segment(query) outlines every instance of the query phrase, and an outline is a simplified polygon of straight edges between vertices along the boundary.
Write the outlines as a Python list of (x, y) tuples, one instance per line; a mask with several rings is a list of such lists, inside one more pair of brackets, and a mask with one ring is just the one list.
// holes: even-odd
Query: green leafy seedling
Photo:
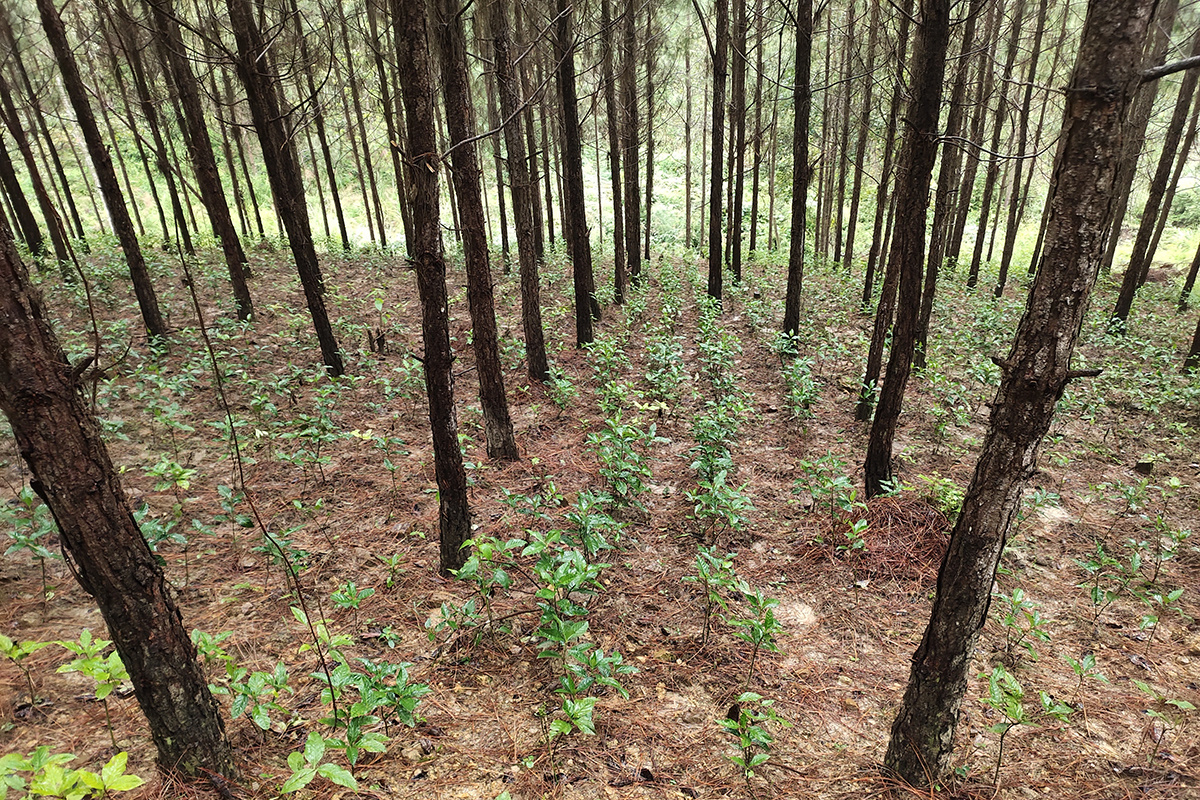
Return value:
[(326, 752), (326, 740), (318, 733), (314, 731), (309, 733), (304, 749), (290, 754), (287, 763), (293, 773), (279, 788), (280, 794), (290, 794), (306, 786), (318, 776), (324, 777), (335, 784), (357, 792), (358, 784), (353, 775), (343, 767), (330, 763), (322, 763)]

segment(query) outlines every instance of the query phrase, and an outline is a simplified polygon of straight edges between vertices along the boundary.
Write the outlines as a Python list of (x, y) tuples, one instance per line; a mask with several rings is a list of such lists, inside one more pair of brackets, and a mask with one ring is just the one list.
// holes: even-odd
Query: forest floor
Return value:
[[(310, 619), (324, 618), (348, 664), (407, 662), (410, 683), (427, 685), (415, 727), (367, 723), (387, 737), (385, 753), (362, 753), (354, 770), (363, 798), (873, 797), (898, 789), (879, 771), (890, 728), (928, 615), (938, 563), (983, 436), (998, 373), (987, 357), (1006, 353), (1023, 304), (1023, 288), (1012, 284), (1003, 300), (963, 291), (961, 275), (946, 274), (935, 313), (928, 366), (911, 380), (895, 450), (901, 492), (861, 505), (860, 468), (869, 427), (852, 416), (873, 318), (858, 309), (859, 277), (815, 267), (807, 275), (799, 373), (773, 347), (784, 282), (779, 262), (754, 263), (741, 287), (731, 287), (716, 331), (743, 403), (730, 447), (724, 525), (698, 518), (694, 422), (731, 401), (712, 389), (712, 341), (699, 338), (695, 256), (655, 255), (644, 290), (622, 309), (606, 305), (596, 336), (612, 345), (597, 377), (598, 354), (575, 349), (568, 281), (560, 255), (549, 258), (543, 279), (547, 340), (563, 380), (544, 388), (524, 375), (516, 273), (496, 277), (508, 393), (522, 459), (510, 465), (489, 463), (484, 449), (461, 269), (450, 274), (460, 433), (468, 466), (475, 536), (532, 542), (569, 527), (581, 493), (608, 491), (594, 435), (615, 417), (600, 411), (607, 379), (628, 398), (618, 419), (634, 428), (651, 472), (635, 504), (612, 509), (597, 591), (571, 594), (589, 628), (574, 640), (619, 653), (637, 672), (618, 675), (623, 690), (593, 687), (595, 733), (552, 734), (563, 717), (559, 659), (542, 657), (536, 556), (512, 558), (512, 584), (486, 593), (492, 631), (476, 584), (437, 576), (437, 500), (419, 354), (420, 318), (414, 283), (401, 257), (369, 250), (325, 258), (326, 279), (350, 378), (324, 379), (301, 295), (282, 252), (264, 245), (252, 253), (257, 321), (243, 328), (230, 319), (215, 252), (204, 252), (196, 285), (239, 435), (247, 495), (297, 571)], [(1062, 403), (1006, 552), (962, 707), (951, 779), (921, 797), (1200, 798), (1200, 549), (1185, 533), (1200, 517), (1200, 379), (1177, 374), (1192, 318), (1174, 315), (1175, 283), (1167, 279), (1142, 293), (1127, 337), (1102, 332), (1114, 287), (1105, 281), (1095, 299), (1077, 364), (1106, 370), (1072, 387)], [(95, 398), (124, 486), (176, 587), (186, 627), (225, 637), (207, 662), (214, 686), (248, 685), (245, 673), (287, 666), (287, 682), (273, 705), (261, 682), (254, 702), (266, 731), (245, 714), (227, 724), (243, 772), (237, 797), (275, 798), (310, 731), (333, 737), (309, 630), (295, 619), (295, 585), (253, 522), (231, 456), (227, 423), (192, 307), (168, 254), (156, 253), (155, 274), (176, 335), (167, 354), (147, 350), (115, 249), (90, 258), (91, 287), (105, 350)], [(95, 771), (115, 752), (90, 678), (56, 671), (72, 654), (50, 645), (27, 657), (38, 702), (13, 662), (0, 663), (0, 754), (48, 747)], [(106, 638), (99, 613), (60, 560), (41, 561), (15, 541), (0, 563), (0, 633), (20, 641), (78, 640), (84, 628)], [(107, 701), (114, 740), (146, 783), (128, 798), (216, 796), (209, 787), (169, 784), (155, 771), (153, 746), (131, 690), (123, 685)], [(19, 499), (28, 479), (10, 437), (0, 439), (6, 533), (43, 534), (37, 543), (58, 553), (51, 522)], [(45, 282), (54, 320), (73, 358), (90, 351), (88, 304), (52, 279)], [(731, 561), (742, 582), (726, 586), (704, 642), (706, 594), (696, 577), (698, 544)], [(749, 778), (730, 758), (744, 754), (720, 720), (741, 718), (773, 735), (768, 758)], [(775, 600), (774, 652), (743, 641), (755, 592)], [(354, 797), (320, 776), (293, 797)], [(743, 716), (762, 707), (745, 690), (770, 701), (784, 724)], [(332, 595), (350, 581), (368, 596), (337, 604)], [(385, 353), (367, 352), (368, 328), (385, 332)], [(678, 384), (646, 374), (676, 364)], [(666, 359), (648, 354), (650, 341), (676, 348)], [(988, 685), (998, 664), (1016, 683)], [(848, 532), (860, 518), (868, 525), (860, 540)]]

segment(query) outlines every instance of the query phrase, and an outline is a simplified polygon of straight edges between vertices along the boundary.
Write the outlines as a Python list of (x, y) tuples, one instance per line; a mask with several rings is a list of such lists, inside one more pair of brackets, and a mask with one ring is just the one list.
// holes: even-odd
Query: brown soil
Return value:
[[(690, 465), (691, 419), (708, 393), (698, 362), (691, 286), (679, 330), (692, 377), (665, 411), (629, 409), (667, 440), (651, 449), (654, 479), (601, 576), (606, 590), (588, 601), (591, 640), (639, 669), (623, 679), (629, 698), (608, 691), (596, 703), (596, 736), (573, 734), (547, 743), (545, 724), (558, 705), (551, 662), (538, 656), (531, 586), (521, 579), (494, 600), (496, 615), (510, 614), (511, 634), (428, 637), (443, 602), (464, 603), (471, 587), (436, 576), (437, 504), (419, 368), (419, 316), (415, 288), (401, 258), (369, 251), (325, 259), (331, 303), (351, 376), (332, 413), (340, 431), (394, 435), (405, 442), (393, 483), (380, 451), (364, 438), (346, 435), (326, 445), (320, 470), (279, 460), (298, 444), (269, 435), (298, 414), (313, 414), (319, 388), (316, 346), (283, 253), (263, 246), (253, 255), (258, 323), (243, 332), (216, 317), (227, 304), (219, 277), (200, 278), (205, 317), (222, 362), (263, 383), (302, 370), (290, 389), (266, 393), (279, 413), (257, 410), (244, 378), (225, 387), (238, 421), (249, 492), (266, 527), (308, 553), (300, 578), (310, 610), (353, 639), (348, 656), (411, 662), (411, 677), (430, 686), (417, 728), (395, 728), (386, 754), (366, 757), (356, 770), (365, 797), (387, 798), (810, 797), (872, 797), (894, 789), (878, 768), (929, 605), (950, 524), (922, 476), (941, 476), (965, 488), (987, 420), (986, 356), (1005, 351), (1021, 304), (945, 290), (930, 358), (950, 383), (915, 377), (896, 448), (898, 476), (914, 489), (870, 503), (865, 552), (840, 553), (826, 507), (794, 489), (804, 461), (835, 454), (855, 486), (867, 430), (851, 416), (870, 320), (852, 305), (856, 287), (825, 271), (807, 277), (807, 339), (823, 389), (808, 419), (793, 418), (771, 337), (777, 306), (735, 288), (721, 320), (745, 348), (738, 365), (750, 408), (732, 455), (754, 508), (744, 530), (714, 536), (752, 586), (779, 600), (780, 653), (761, 653), (749, 677), (750, 648), (719, 620), (709, 643), (700, 643), (704, 598), (691, 582), (699, 532), (684, 493), (696, 485)], [(1080, 560), (1102, 542), (1112, 555), (1128, 561), (1130, 539), (1153, 542), (1155, 515), (1183, 529), (1197, 524), (1198, 385), (1174, 375), (1184, 324), (1165, 316), (1133, 320), (1136, 339), (1109, 341), (1092, 325), (1080, 361), (1109, 367), (1105, 377), (1074, 387), (1043, 450), (1037, 486), (1061, 495), (1061, 503), (1029, 514), (1012, 537), (997, 591), (1021, 588), (1045, 618), (1049, 641), (1008, 654), (997, 601), (977, 651), (975, 674), (1006, 662), (1025, 688), (1025, 708), (1037, 724), (1014, 728), (1006, 738), (998, 789), (992, 788), (1001, 715), (979, 701), (988, 681), (974, 679), (960, 719), (955, 762), (961, 774), (929, 797), (1200, 797), (1200, 735), (1195, 718), (1140, 692), (1133, 679), (1149, 683), (1165, 698), (1200, 704), (1200, 583), (1194, 542), (1161, 565), (1155, 591), (1184, 588), (1179, 613), (1165, 612), (1153, 635), (1140, 624), (1149, 607), (1125, 592), (1095, 620)], [(161, 254), (158, 283), (178, 336), (157, 369), (178, 389), (154, 389), (145, 374), (155, 371), (141, 336), (106, 335), (98, 413), (122, 428), (110, 446), (132, 500), (168, 517), (176, 503), (189, 544), (160, 546), (190, 629), (233, 633), (223, 646), (247, 668), (265, 670), (286, 661), (294, 691), (265, 735), (244, 716), (228, 725), (244, 771), (237, 796), (269, 798), (288, 774), (285, 761), (324, 715), (308, 635), (289, 611), (296, 601), (284, 571), (258, 550), (259, 534), (219, 523), (218, 486), (236, 483), (228, 448), (213, 425), (224, 418), (188, 299), (167, 256)], [(526, 376), (514, 351), (506, 353), (508, 391), (523, 459), (507, 467), (488, 463), (482, 447), (463, 276), (451, 275), (452, 315), (460, 368), (457, 386), (476, 533), (514, 538), (528, 526), (561, 527), (559, 520), (532, 521), (500, 502), (501, 489), (532, 495), (553, 484), (568, 502), (582, 489), (604, 487), (585, 435), (600, 424), (588, 355), (573, 349), (567, 278), (556, 261), (547, 271), (547, 340), (562, 349), (552, 356), (580, 393), (564, 410)], [(68, 653), (50, 646), (29, 657), (41, 702), (31, 707), (20, 671), (0, 663), (0, 752), (28, 751), (42, 743), (95, 770), (112, 754), (103, 711), (83, 676), (55, 672)], [(85, 626), (101, 636), (103, 621), (59, 561), (49, 564), (52, 598), (43, 603), (38, 565), (23, 551), (0, 559), (0, 631), (19, 640), (76, 639)], [(770, 759), (748, 783), (728, 759), (737, 746), (718, 724), (746, 686), (769, 699), (792, 727), (777, 729)], [(153, 749), (132, 694), (120, 690), (110, 702), (117, 741), (146, 783), (132, 798), (207, 796), (211, 788), (168, 783), (153, 767)], [(644, 390), (643, 324), (657, 317), (659, 284), (652, 280), (640, 320), (608, 307), (598, 335), (630, 334), (628, 384)], [(126, 285), (112, 276), (95, 279), (101, 330), (139, 330)], [(47, 289), (56, 321), (75, 356), (89, 348), (87, 308), (58, 288)], [(1129, 508), (1099, 483), (1137, 485), (1136, 462), (1151, 454), (1153, 487), (1182, 482), (1168, 499), (1153, 489), (1144, 508)], [(158, 491), (146, 471), (165, 454), (196, 473), (184, 492)], [(520, 336), (515, 275), (497, 276), (502, 334), (509, 344)], [(330, 593), (348, 579), (377, 590), (356, 614), (334, 608)], [(0, 471), (14, 498), (26, 476), (10, 439), (0, 440)], [(387, 354), (366, 354), (366, 327), (380, 328), (371, 292), (383, 289)], [(1062, 657), (1092, 652), (1106, 681), (1079, 681)], [(159, 408), (176, 401), (190, 431), (172, 430), (146, 413), (153, 395)], [(1078, 709), (1065, 724), (1039, 715), (1039, 689)], [(760, 264), (754, 278), (770, 299), (781, 294), (780, 267)], [(329, 798), (353, 795), (319, 779), (297, 796)], [(1145, 310), (1169, 307), (1171, 289), (1151, 287)], [(390, 588), (381, 558), (395, 554), (403, 568)], [(968, 353), (954, 336), (969, 328), (983, 344)], [(964, 416), (938, 429), (948, 397)], [(92, 270), (120, 275), (115, 254)], [(191, 529), (193, 518), (213, 527), (209, 535)], [(387, 398), (380, 378), (400, 388)]]

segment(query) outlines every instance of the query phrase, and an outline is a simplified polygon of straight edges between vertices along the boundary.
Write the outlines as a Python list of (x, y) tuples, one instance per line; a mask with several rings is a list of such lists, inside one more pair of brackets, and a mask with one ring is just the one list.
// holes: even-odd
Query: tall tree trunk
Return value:
[(862, 94), (862, 102), (858, 117), (858, 128), (854, 154), (852, 162), (854, 169), (851, 185), (851, 198), (845, 243), (844, 262), (848, 271), (853, 263), (853, 255), (861, 195), (863, 171), (867, 141), (870, 130), (870, 121), (875, 80), (874, 75), (878, 35), (880, 27), (879, 18), (880, 0), (872, 0), (868, 28), (868, 37)]
[(550, 378), (542, 324), (537, 254), (534, 246), (533, 191), (529, 174), (519, 111), (521, 100), (518, 89), (518, 80), (513, 68), (507, 11), (503, 0), (488, 0), (488, 21), (493, 43), (495, 68), (502, 116), (505, 121), (504, 130), (516, 229), (522, 301), (522, 320), (526, 349), (528, 373), (533, 380), (544, 382)]
[(734, 159), (731, 170), (732, 200), (729, 211), (731, 256), (730, 265), (734, 284), (740, 284), (742, 276), (742, 234), (744, 218), (743, 207), (745, 181), (746, 93), (745, 89), (747, 62), (746, 56), (747, 36), (746, 0), (734, 0), (734, 50), (732, 68), (731, 106), (730, 113), (731, 141), (734, 151)]
[[(1194, 69), (1185, 72), (1181, 81), (1176, 103), (1163, 140), (1160, 158), (1149, 189), (1133, 250), (1109, 324), (1111, 330), (1123, 332), (1137, 291), (1144, 283), (1152, 260), (1149, 244), (1153, 234), (1159, 211), (1172, 171), (1175, 156), (1190, 110), (1200, 74)], [(1200, 30), (1193, 39), (1191, 57), (1200, 56)]]
[(260, 141), (266, 168), (281, 222), (285, 228), (317, 336), (325, 366), (332, 376), (344, 374), (344, 365), (325, 305), (323, 280), (312, 237), (303, 182), (293, 140), (287, 129), (285, 117), (281, 111), (275, 83), (276, 77), (249, 0), (226, 0), (237, 43), (236, 67), (238, 75), (246, 90), (254, 126)]
[(1035, 471), (1038, 446), (1049, 428), (1056, 404), (1070, 380), (1089, 373), (1072, 371), (1070, 361), (1103, 253), (1105, 228), (1114, 204), (1113, 188), (1122, 123), (1139, 80), (1142, 52), (1154, 0), (1094, 0), (1090, 5), (1065, 113), (1063, 157), (1057, 167), (1058, 185), (1046, 240), (1046, 254), (1035, 278), (1011, 352), (1002, 362), (1002, 376), (981, 454), (941, 565), (929, 624), (912, 661), (908, 686), (893, 728), (884, 764), (906, 782), (920, 786), (938, 780), (947, 768), (973, 650), (987, 615), (996, 569), (1026, 481)]
[[(21, 238), (34, 256), (39, 257), (46, 252), (44, 239), (18, 179), (12, 162), (0, 138), (0, 179), (15, 216)], [(7, 88), (0, 82), (0, 94), (8, 98)]]
[(710, 185), (708, 209), (708, 270), (707, 295), (718, 301), (722, 300), (723, 286), (723, 266), (721, 224), (722, 159), (725, 127), (725, 94), (728, 66), (729, 32), (729, 0), (714, 0), (715, 14), (714, 43), (710, 43), (711, 47), (713, 83), (712, 92), (712, 149)]
[(565, 192), (562, 196), (568, 228), (563, 232), (571, 256), (574, 277), (577, 347), (593, 342), (592, 320), (599, 319), (600, 309), (595, 297), (590, 240), (587, 222), (583, 178), (582, 148), (575, 80), (574, 52), (576, 46), (570, 0), (557, 0), (558, 21), (555, 53), (558, 65), (558, 80), (562, 121), (565, 186)]
[(646, 3), (647, 29), (645, 48), (646, 78), (646, 158), (645, 199), (645, 213), (643, 243), (643, 257), (648, 263), (650, 259), (651, 218), (653, 195), (655, 144), (654, 128), (655, 122), (655, 102), (654, 54), (657, 41), (653, 27), (653, 3)]
[(153, 16), (155, 35), (165, 42), (165, 50), (178, 94), (186, 126), (188, 152), (202, 199), (214, 231), (220, 242), (233, 288), (239, 319), (249, 319), (254, 311), (247, 283), (245, 268), (247, 260), (233, 222), (222, 186), (196, 79), (184, 54), (182, 39), (171, 0), (147, 0)]
[(627, 285), (627, 264), (624, 225), (624, 206), (622, 197), (621, 164), (622, 153), (619, 132), (619, 109), (616, 99), (616, 84), (613, 65), (614, 36), (613, 31), (615, 24), (611, 17), (610, 0), (601, 0), (601, 23), (602, 75), (607, 127), (607, 137), (613, 212), (614, 248), (614, 300), (617, 305), (623, 304)]
[[(130, 69), (139, 106), (151, 134), (151, 143), (155, 165), (166, 183), (173, 216), (184, 250), (189, 254), (194, 254), (194, 247), (180, 194), (172, 169), (172, 162), (146, 75), (137, 35), (139, 20), (135, 20), (122, 0), (116, 3), (119, 20), (113, 18), (106, 7), (104, 13), (109, 25), (113, 28)], [(130, 128), (140, 140), (131, 106), (127, 101)], [(165, 243), (170, 241), (169, 230), (164, 217), (162, 219)], [(145, 164), (149, 183), (153, 189), (154, 183), (147, 160)], [(113, 46), (114, 73), (119, 74)]]
[[(852, 83), (852, 62), (851, 55), (854, 45), (854, 1), (847, 4), (846, 17), (846, 33), (843, 46), (843, 60), (841, 70), (841, 106), (838, 121), (841, 132), (837, 162), (837, 184), (831, 198), (835, 207), (833, 233), (833, 263), (843, 266), (842, 245), (843, 220), (845, 205), (846, 176), (849, 146), (850, 118), (850, 99)], [(848, 262), (843, 265), (849, 270)]]
[(796, 30), (794, 94), (793, 99), (795, 108), (792, 151), (793, 163), (793, 187), (791, 207), (790, 244), (783, 330), (784, 334), (798, 334), (804, 269), (808, 185), (811, 174), (808, 150), (808, 139), (812, 97), (811, 82), (811, 66), (813, 23), (813, 0), (797, 0), (793, 21)]
[(1037, 77), (1037, 70), (1047, 18), (1049, 0), (1040, 0), (1033, 42), (1017, 127), (1017, 159), (1014, 165), (1010, 188), (1009, 209), (1002, 250), (1000, 271), (993, 295), (998, 298), (1003, 294), (1013, 254), (1017, 232), (1021, 219), (1021, 183), (1022, 171), (1025, 165), (1029, 118), (1033, 105), (1033, 92)]
[(167, 331), (128, 210), (108, 152), (92, 113), (86, 89), (83, 83), (62, 23), (53, 0), (37, 0), (37, 5), (44, 29), (62, 74), (65, 89), (69, 98), (98, 178), (112, 222), (129, 267), (132, 281), (145, 327), (151, 337), (166, 337)]
[[(1118, 203), (1112, 219), (1102, 267), (1103, 273), (1107, 275), (1111, 269), (1122, 233), (1137, 166), (1144, 146), (1147, 131), (1160, 84), (1155, 82), (1138, 92), (1128, 116), (1115, 185), (1118, 199)], [(1178, 0), (1161, 0), (1154, 11), (1154, 20), (1143, 60), (1144, 66), (1149, 67), (1162, 63), (1170, 44), (1170, 36), (1180, 4)]]
[[(422, 327), (424, 343), (424, 367), (429, 404), (439, 502), (440, 546), (439, 572), (447, 576), (464, 564), (468, 555), (463, 546), (471, 534), (465, 469), (457, 435), (457, 423), (453, 392), (453, 355), (450, 344), (445, 270), (439, 210), (439, 161), (434, 119), (433, 90), (430, 62), (426, 48), (425, 4), (398, 0), (391, 0), (402, 34), (398, 64), (408, 130), (410, 178), (413, 189), (414, 264), (422, 307)], [(443, 9), (450, 5), (449, 0), (441, 0)]]
[[(21, 86), (26, 94), (25, 103), (30, 112), (31, 119), (44, 140), (48, 142), (52, 141), (50, 130), (43, 114), (38, 93), (35, 91), (11, 27), (6, 10), (0, 8), (0, 39), (7, 47), (10, 60), (14, 66)], [(65, 204), (74, 228), (75, 237), (84, 241), (85, 233), (83, 225), (62, 161), (56, 148), (51, 148), (49, 153), (51, 162), (62, 188), (62, 200)], [(66, 238), (71, 238), (71, 230), (60, 221), (59, 226)], [(11, 88), (0, 92), (11, 100), (13, 96)], [(12, 119), (13, 124), (19, 124), (18, 119)], [(55, 181), (51, 180), (52, 187)], [(86, 253), (86, 241), (84, 247)]]
[(635, 288), (641, 283), (641, 269), (640, 225), (641, 221), (639, 165), (639, 137), (637, 83), (637, 61), (636, 54), (637, 36), (636, 7), (631, 5), (625, 11), (622, 40), (622, 66), (620, 81), (623, 126), (624, 212), (627, 263), (630, 281)]
[(983, 7), (983, 0), (971, 0), (963, 26), (958, 68), (952, 92), (944, 136), (948, 144), (942, 148), (938, 182), (935, 197), (935, 207), (930, 236), (930, 249), (925, 274), (925, 282), (921, 297), (921, 306), (914, 349), (913, 366), (922, 369), (926, 364), (926, 352), (929, 326), (940, 269), (945, 261), (945, 249), (949, 223), (962, 161), (962, 148), (952, 142), (961, 135), (965, 110), (964, 103), (967, 78), (970, 71), (970, 53), (975, 45), (974, 34), (977, 18)]
[[(1000, 174), (1001, 164), (998, 154), (1007, 117), (1008, 105), (1005, 87), (998, 94), (990, 145), (991, 155), (986, 173), (979, 221), (976, 230), (974, 246), (968, 277), (967, 286), (973, 288), (977, 285), (979, 272), (982, 266), (984, 245), (990, 216), (993, 204), (993, 194)], [(1002, 77), (1006, 79), (1012, 74), (1019, 43), (1025, 22), (1024, 16), (1025, 0), (1017, 0), (1013, 17), (1011, 30)]]
[[(337, 6), (340, 19), (340, 36), (343, 48), (353, 110), (357, 127), (361, 138), (363, 163), (367, 184), (369, 188), (371, 205), (364, 209), (369, 218), (373, 209), (376, 226), (379, 232), (379, 242), (382, 248), (387, 246), (387, 237), (380, 198), (371, 151), (369, 132), (365, 122), (359, 85), (358, 71), (355, 66), (347, 30), (348, 24), (343, 3), (337, 2)], [(361, 41), (361, 34), (357, 39)]]
[(865, 479), (867, 497), (874, 497), (883, 491), (885, 482), (892, 480), (891, 459), (892, 447), (911, 367), (918, 326), (925, 250), (926, 222), (932, 174), (937, 153), (939, 116), (950, 31), (951, 0), (921, 0), (921, 19), (914, 46), (910, 83), (912, 96), (908, 105), (895, 193), (895, 205), (903, 211), (898, 215), (889, 260), (898, 262), (898, 304), (887, 371), (872, 425), (866, 454)]
[(684, 118), (684, 143), (685, 149), (684, 194), (685, 218), (684, 245), (689, 248), (693, 246), (693, 237), (692, 218), (693, 204), (692, 189), (693, 185), (692, 176), (692, 129), (693, 101), (690, 50), (690, 36), (685, 40), (684, 49), (685, 113)]
[(763, 41), (765, 24), (765, 18), (763, 14), (763, 0), (756, 0), (755, 9), (755, 42), (756, 58), (754, 103), (754, 124), (751, 189), (750, 229), (747, 249), (752, 254), (756, 251), (759, 207), (759, 182), (761, 166), (762, 140), (763, 133), (762, 122), (762, 92), (764, 77), (764, 45)]
[[(892, 177), (897, 125), (902, 104), (904, 83), (903, 74), (907, 51), (911, 17), (914, 0), (906, 0), (900, 14), (898, 39), (896, 49), (897, 77), (890, 104), (888, 122), (885, 135), (884, 150), (877, 193), (877, 199), (873, 225), (872, 240), (868, 255), (862, 298), (863, 309), (869, 308), (874, 287), (876, 268), (880, 258), (886, 254), (884, 223), (888, 221), (890, 196), (887, 188)], [(882, 349), (878, 349), (878, 363), (873, 374), (868, 360), (867, 378), (863, 387), (877, 380), (882, 361)], [(865, 421), (860, 413), (859, 420)]]
[(7, 416), (22, 457), (33, 475), (31, 485), (53, 513), (74, 574), (83, 589), (96, 600), (146, 717), (162, 769), (193, 775), (208, 773), (234, 777), (235, 767), (221, 716), (163, 573), (141, 534), (94, 417), (89, 412), (75, 382), (76, 374), (50, 329), (37, 292), (16, 255), (7, 228), (0, 231), (0, 409)]
[[(999, 41), (999, 35), (1004, 9), (997, 4), (989, 4), (984, 11), (987, 15), (983, 43), (976, 58), (975, 69), (977, 76), (969, 104), (973, 109), (968, 129), (968, 139), (973, 143), (981, 143), (987, 116), (987, 100), (993, 94), (994, 74), (992, 67)], [(976, 179), (981, 160), (978, 148), (970, 145), (965, 154), (963, 173), (946, 249), (946, 263), (953, 269), (958, 266), (966, 225), (970, 216)]]
[(489, 458), (505, 461), (516, 461), (519, 457), (506, 397), (499, 352), (488, 244), (482, 223), (483, 207), (479, 165), (475, 143), (471, 139), (475, 134), (474, 111), (468, 79), (466, 41), (458, 0), (438, 0), (438, 18), (433, 28), (438, 38), (441, 61), (441, 78), (448, 131), (452, 147), (453, 178), (458, 185), (458, 195), (463, 223), (463, 253), (467, 276), (468, 299), (474, 335), (472, 341), (480, 387), (479, 391)]
[[(372, 54), (380, 93), (380, 106), (385, 122), (389, 155), (391, 159), (397, 190), (403, 191), (403, 174), (399, 148), (393, 145), (399, 138), (398, 126), (400, 122), (389, 88), (388, 74), (383, 55), (386, 45), (380, 38), (378, 19), (379, 11), (376, 7), (376, 0), (368, 0), (366, 6)], [(501, 219), (504, 217), (503, 200), (501, 199)], [(504, 239), (507, 245), (507, 232), (504, 232)], [(379, 204), (381, 215), (383, 207)]]

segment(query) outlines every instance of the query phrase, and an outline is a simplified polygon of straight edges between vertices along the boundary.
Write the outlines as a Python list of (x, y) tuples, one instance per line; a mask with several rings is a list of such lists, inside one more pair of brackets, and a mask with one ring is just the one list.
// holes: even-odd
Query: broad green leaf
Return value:
[(315, 769), (311, 768), (304, 768), (291, 776), (280, 788), (280, 793), (283, 794), (294, 792), (305, 786), (313, 780), (317, 773)]
[(358, 783), (351, 773), (339, 765), (327, 763), (320, 766), (317, 770), (318, 774), (326, 778), (335, 784), (358, 792)]

